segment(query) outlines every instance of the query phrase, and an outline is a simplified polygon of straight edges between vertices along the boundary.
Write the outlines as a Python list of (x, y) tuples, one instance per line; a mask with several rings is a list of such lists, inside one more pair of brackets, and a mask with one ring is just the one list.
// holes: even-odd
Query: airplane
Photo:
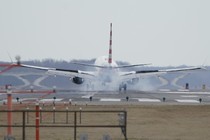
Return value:
[(70, 77), (70, 80), (74, 83), (78, 85), (80, 85), (86, 83), (88, 88), (92, 88), (92, 89), (100, 87), (100, 88), (103, 87), (103, 89), (112, 89), (116, 90), (118, 87), (119, 91), (125, 90), (124, 91), (128, 90), (127, 89), (127, 84), (130, 82), (138, 82), (138, 79), (142, 77), (143, 76), (147, 76), (163, 74), (173, 72), (187, 71), (196, 70), (202, 69), (202, 67), (191, 67), (174, 69), (158, 70), (140, 70), (126, 71), (122, 71), (122, 69), (140, 66), (151, 65), (149, 64), (142, 64), (128, 65), (118, 66), (116, 62), (112, 59), (112, 23), (110, 23), (110, 34), (109, 47), (109, 51), (108, 56), (103, 56), (99, 57), (96, 59), (94, 64), (77, 63), (73, 63), (75, 64), (87, 67), (93, 67), (97, 70), (93, 71), (89, 71), (68, 69), (64, 69), (47, 67), (43, 67), (31, 65), (21, 64), (20, 59), (20, 57), (17, 57), (17, 64), (14, 66), (29, 68), (41, 70), (43, 70), (47, 72), (47, 74), (54, 75), (58, 75)]

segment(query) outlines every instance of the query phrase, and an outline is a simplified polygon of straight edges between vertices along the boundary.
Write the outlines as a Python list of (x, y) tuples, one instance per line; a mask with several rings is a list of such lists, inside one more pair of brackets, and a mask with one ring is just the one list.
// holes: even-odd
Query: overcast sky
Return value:
[(210, 65), (210, 0), (102, 0), (26, 0), (0, 0), (0, 61), (10, 61), (7, 52), (14, 58), (17, 54), (21, 56), (22, 60), (31, 60), (36, 59), (41, 60), (45, 58), (53, 58), (59, 60), (86, 59), (91, 59), (103, 55), (108, 55), (109, 39), (109, 26), (112, 21), (113, 24), (113, 59), (120, 60), (128, 62), (132, 64), (139, 63), (151, 63), (156, 66), (167, 66), (171, 65), (176, 66), (184, 64), (187, 65)]

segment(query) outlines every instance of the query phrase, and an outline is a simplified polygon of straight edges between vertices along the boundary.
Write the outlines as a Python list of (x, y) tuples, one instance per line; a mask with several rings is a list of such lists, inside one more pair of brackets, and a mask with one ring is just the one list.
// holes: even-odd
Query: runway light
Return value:
[(7, 85), (6, 90), (7, 94), (11, 94), (12, 93), (11, 86), (12, 85)]
[(69, 101), (69, 105), (71, 105), (72, 100), (70, 98)]
[(34, 91), (34, 87), (32, 86), (30, 86), (30, 91), (33, 92)]
[(56, 86), (53, 86), (53, 91), (55, 94), (56, 90)]
[(55, 103), (56, 97), (54, 95), (53, 100), (54, 98), (53, 104), (55, 107)]
[(19, 97), (16, 98), (17, 102), (19, 102)]
[(163, 102), (165, 102), (166, 98), (164, 96), (163, 98)]
[(89, 98), (91, 102), (93, 97), (91, 95)]

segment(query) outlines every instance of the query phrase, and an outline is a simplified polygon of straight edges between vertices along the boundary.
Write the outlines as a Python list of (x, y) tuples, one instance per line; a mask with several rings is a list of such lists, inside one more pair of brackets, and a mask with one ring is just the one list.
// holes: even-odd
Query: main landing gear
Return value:
[(119, 91), (122, 91), (123, 88), (124, 92), (127, 90), (127, 86), (126, 83), (121, 83), (119, 86)]

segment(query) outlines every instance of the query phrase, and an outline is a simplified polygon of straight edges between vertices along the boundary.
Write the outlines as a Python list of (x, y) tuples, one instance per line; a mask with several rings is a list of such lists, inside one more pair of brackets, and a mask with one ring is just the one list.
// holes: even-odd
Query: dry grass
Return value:
[[(123, 109), (127, 110), (128, 116), (128, 121), (127, 134), (129, 140), (191, 140), (210, 139), (210, 105), (115, 105), (96, 105), (90, 106), (82, 106), (83, 110), (119, 110)], [(77, 132), (78, 132), (78, 140), (81, 133), (87, 133), (90, 140), (101, 139), (103, 134), (109, 134), (113, 140), (119, 140), (124, 138), (119, 128), (79, 128)], [(41, 128), (40, 139), (49, 140), (69, 140), (73, 139), (73, 129), (65, 127), (66, 128)], [(94, 122), (98, 123), (103, 122), (107, 124), (118, 124), (118, 120), (117, 115), (93, 114), (95, 115), (86, 114), (85, 116), (83, 113), (82, 119), (82, 123), (87, 124)], [(26, 139), (30, 140), (34, 139), (35, 133), (35, 128), (27, 128), (26, 133)], [(22, 132), (21, 128), (16, 128), (13, 130), (13, 134), (16, 138), (16, 140), (22, 140), (21, 136)], [(14, 122), (18, 124), (22, 122), (21, 115), (16, 113), (17, 114), (13, 114)], [(65, 113), (57, 115), (56, 120), (61, 122), (65, 121)], [(45, 121), (52, 122), (52, 114), (43, 114)], [(0, 114), (0, 124), (6, 124), (5, 120), (6, 116), (5, 114)], [(6, 128), (0, 128), (0, 140), (6, 133)], [(73, 110), (78, 110), (80, 106), (71, 106), (70, 109)], [(30, 122), (34, 124), (34, 114), (31, 114)], [(70, 123), (72, 118), (74, 118), (70, 114), (69, 119)], [(0, 109), (4, 109), (6, 107), (1, 105)], [(60, 106), (59, 109), (66, 109)], [(52, 107), (47, 107), (44, 109), (48, 109)]]

